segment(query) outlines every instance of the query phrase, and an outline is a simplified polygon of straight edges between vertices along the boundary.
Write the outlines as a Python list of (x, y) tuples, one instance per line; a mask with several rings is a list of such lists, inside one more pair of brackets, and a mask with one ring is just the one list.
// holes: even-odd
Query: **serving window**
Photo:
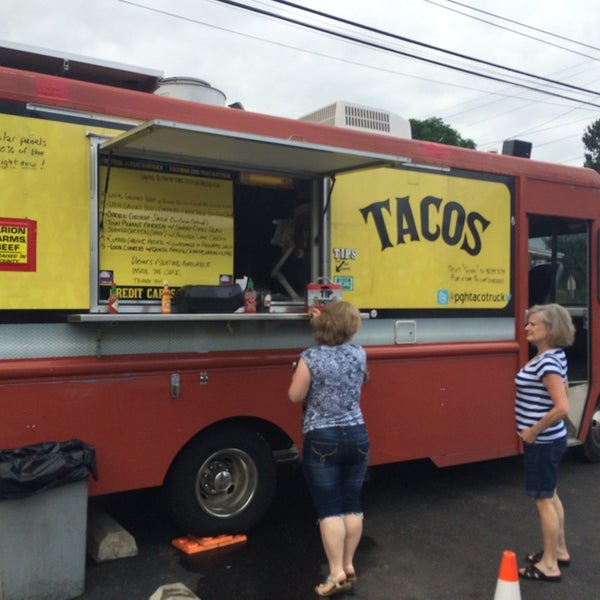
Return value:
[(113, 281), (117, 286), (120, 312), (158, 312), (163, 285), (166, 280), (172, 290), (185, 285), (217, 285), (251, 277), (257, 289), (270, 290), (274, 302), (301, 303), (307, 283), (327, 270), (328, 229), (324, 221), (328, 216), (324, 200), (326, 179), (339, 172), (409, 161), (405, 158), (305, 142), (302, 136), (271, 137), (236, 131), (228, 131), (168, 121), (157, 120), (144, 123), (110, 139), (99, 137), (92, 141), (92, 174), (94, 194), (92, 231), (97, 230), (97, 248), (92, 240), (90, 312), (106, 313), (109, 290)]
[(107, 305), (111, 284), (116, 286), (121, 311), (158, 311), (164, 282), (168, 282), (172, 292), (185, 285), (220, 286), (251, 277), (257, 290), (269, 290), (276, 301), (298, 300), (310, 278), (310, 181), (285, 177), (251, 177), (248, 173), (116, 156), (101, 157), (99, 176), (98, 247), (98, 286), (99, 310)]

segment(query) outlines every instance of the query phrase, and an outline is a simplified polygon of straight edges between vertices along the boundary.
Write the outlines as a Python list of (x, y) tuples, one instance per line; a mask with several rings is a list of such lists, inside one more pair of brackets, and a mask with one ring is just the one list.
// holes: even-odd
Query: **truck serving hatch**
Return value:
[(308, 143), (295, 139), (285, 139), (211, 128), (161, 120), (152, 120), (136, 127), (123, 134), (104, 142), (100, 146), (100, 153), (126, 157), (240, 170), (248, 170), (300, 177), (322, 177), (346, 171), (410, 163), (409, 158), (345, 148)]

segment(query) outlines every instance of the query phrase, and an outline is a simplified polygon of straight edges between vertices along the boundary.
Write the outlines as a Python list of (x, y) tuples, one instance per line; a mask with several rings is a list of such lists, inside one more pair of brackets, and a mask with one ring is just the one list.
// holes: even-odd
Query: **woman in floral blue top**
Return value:
[(362, 385), (366, 378), (366, 354), (361, 346), (349, 342), (361, 327), (359, 311), (349, 302), (339, 301), (326, 304), (322, 311), (312, 310), (311, 317), (313, 334), (319, 345), (309, 348), (302, 353), (289, 388), (289, 397), (292, 402), (303, 402), (305, 407), (302, 427), (304, 436), (302, 456), (306, 480), (318, 514), (321, 537), (328, 562), (329, 572), (327, 579), (314, 589), (318, 596), (329, 596), (349, 590), (356, 581), (353, 559), (362, 534), (362, 513), (360, 497), (368, 462), (369, 440), (359, 403)]

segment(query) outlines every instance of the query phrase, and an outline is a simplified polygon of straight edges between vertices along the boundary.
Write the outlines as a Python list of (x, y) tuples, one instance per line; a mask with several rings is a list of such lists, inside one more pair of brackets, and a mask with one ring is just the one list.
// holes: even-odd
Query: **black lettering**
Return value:
[(396, 198), (397, 216), (397, 244), (403, 244), (405, 235), (410, 235), (410, 241), (419, 241), (419, 237), (414, 217), (409, 201), (409, 197), (406, 196), (402, 198)]
[(435, 208), (438, 215), (442, 200), (439, 198), (432, 196), (426, 196), (422, 201), (420, 206), (421, 224), (421, 231), (423, 238), (429, 241), (436, 241), (440, 235), (440, 228), (437, 224), (434, 229), (430, 229), (430, 225), (431, 207)]
[[(454, 200), (444, 204), (442, 198), (431, 196), (424, 196), (420, 203), (420, 230), (417, 225), (410, 203), (410, 196), (396, 197), (396, 245), (404, 244), (408, 241), (418, 241), (422, 238), (430, 242), (435, 242), (441, 239), (449, 246), (456, 246), (461, 243), (460, 249), (472, 256), (478, 255), (482, 250), (483, 234), (491, 222), (477, 212), (468, 213), (462, 205)], [(359, 209), (366, 224), (371, 216), (381, 243), (381, 251), (392, 246), (384, 211), (391, 217), (390, 199), (378, 201)], [(350, 258), (347, 249), (334, 249), (335, 258), (339, 260)]]
[(22, 234), (26, 234), (28, 232), (27, 231), (26, 227), (8, 226), (0, 226), (0, 233)]
[(442, 237), (446, 244), (453, 246), (459, 242), (463, 235), (465, 220), (465, 212), (463, 207), (456, 202), (448, 202), (444, 208), (443, 214), (442, 231)]
[[(474, 256), (478, 255), (482, 248), (481, 237), (480, 233), (484, 232), (490, 224), (490, 222), (477, 212), (472, 212), (467, 217), (467, 228), (468, 232), (465, 235), (461, 249), (468, 253), (469, 255)], [(472, 236), (472, 245), (469, 244), (469, 232)], [(481, 225), (481, 231), (478, 231), (477, 224)]]
[(359, 209), (365, 223), (368, 223), (368, 218), (371, 214), (381, 243), (381, 251), (393, 246), (390, 240), (385, 223), (382, 210), (385, 209), (390, 215), (389, 199), (383, 201), (375, 202), (366, 207)]

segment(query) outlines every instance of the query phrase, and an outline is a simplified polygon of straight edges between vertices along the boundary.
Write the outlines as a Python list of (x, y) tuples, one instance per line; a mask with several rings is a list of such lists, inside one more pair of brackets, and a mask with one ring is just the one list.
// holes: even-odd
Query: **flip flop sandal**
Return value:
[[(525, 558), (527, 562), (535, 564), (539, 563), (542, 559), (543, 555), (543, 551), (538, 551), (540, 552), (528, 554)], [(559, 566), (566, 567), (570, 566), (571, 560), (569, 559), (560, 559), (560, 557), (557, 561)]]
[(561, 581), (561, 575), (554, 575), (556, 576), (547, 575), (544, 573), (534, 565), (532, 564), (523, 569), (519, 571), (519, 577), (523, 579), (534, 581), (554, 582), (557, 583)]

